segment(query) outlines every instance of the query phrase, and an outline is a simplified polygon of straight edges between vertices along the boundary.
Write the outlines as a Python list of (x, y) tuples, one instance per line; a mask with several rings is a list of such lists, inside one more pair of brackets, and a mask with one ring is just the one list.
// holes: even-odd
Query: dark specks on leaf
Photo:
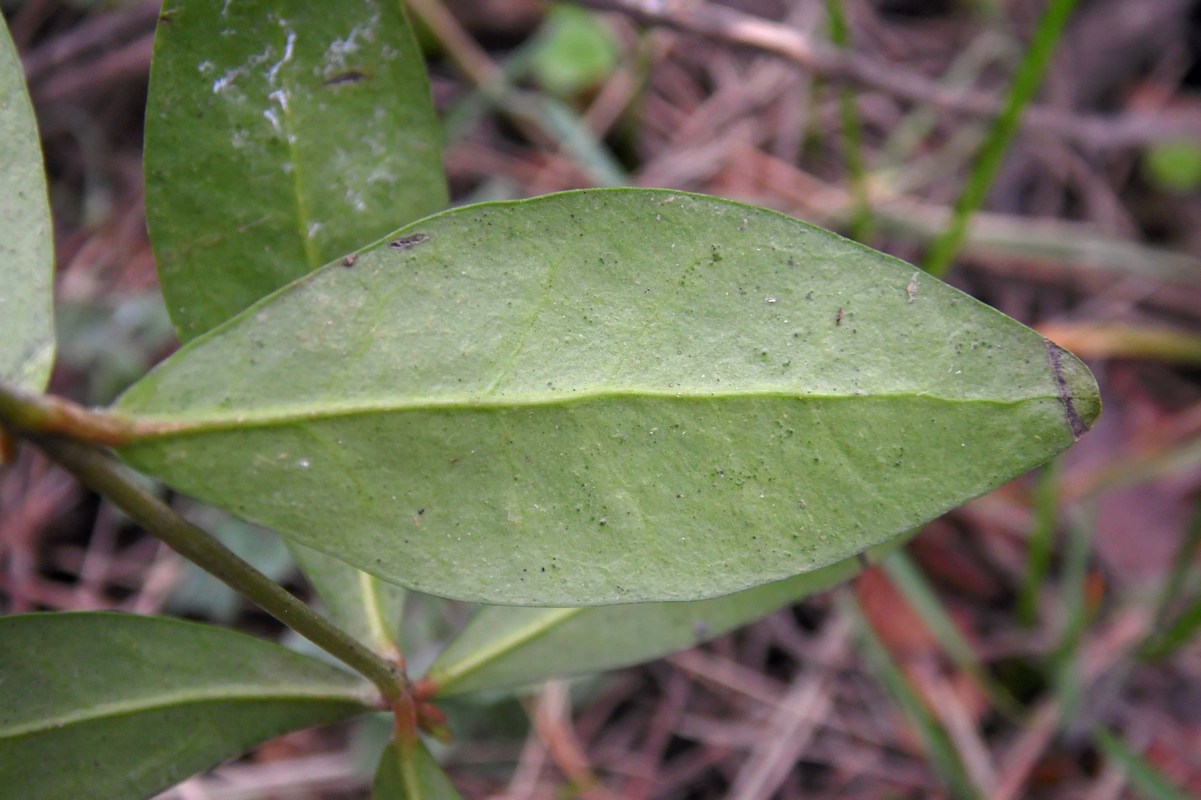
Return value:
[(365, 79), (366, 75), (362, 72), (355, 70), (349, 70), (332, 76), (324, 81), (325, 86), (334, 86), (357, 83)]
[(341, 262), (342, 266), (348, 268), (353, 267), (357, 262), (359, 256), (352, 254), (345, 257)]
[(835, 317), (835, 325), (840, 326), (842, 322), (844, 314), (843, 307), (839, 306), (837, 310)]
[(428, 241), (430, 237), (426, 234), (422, 233), (416, 233), (411, 235), (399, 238), (389, 243), (390, 248), (398, 250), (406, 250)]

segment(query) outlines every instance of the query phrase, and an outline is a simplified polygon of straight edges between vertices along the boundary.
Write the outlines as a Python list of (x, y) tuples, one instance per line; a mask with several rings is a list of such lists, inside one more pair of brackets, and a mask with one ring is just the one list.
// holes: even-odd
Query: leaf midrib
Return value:
[(211, 409), (190, 414), (158, 414), (116, 407), (116, 413), (133, 424), (132, 442), (171, 436), (279, 426), (357, 416), (448, 411), (484, 411), (571, 406), (600, 401), (645, 400), (664, 400), (685, 402), (715, 402), (752, 399), (815, 402), (903, 400), (929, 401), (955, 406), (982, 406), (1011, 407), (1039, 401), (1060, 400), (1058, 394), (1050, 391), (1005, 399), (974, 397), (950, 398), (923, 392), (825, 394), (770, 391), (711, 392), (701, 393), (625, 390), (621, 391), (589, 391), (549, 394), (471, 396), (401, 401), (395, 399), (279, 406), (225, 411)]
[(569, 622), (591, 607), (546, 609), (543, 615), (533, 622), (511, 632), (506, 636), (493, 640), (486, 646), (440, 670), (432, 670), (426, 677), (435, 683), (439, 694), (459, 683), (519, 648), (545, 636)]
[(348, 702), (364, 705), (365, 686), (336, 692), (326, 689), (296, 689), (284, 692), (275, 687), (269, 692), (258, 686), (243, 686), (234, 688), (223, 687), (220, 691), (197, 691), (193, 690), (157, 693), (154, 697), (91, 705), (75, 712), (42, 717), (32, 721), (0, 728), (0, 741), (75, 725), (177, 707), (210, 703), (249, 701), (265, 701), (314, 700), (332, 702)]

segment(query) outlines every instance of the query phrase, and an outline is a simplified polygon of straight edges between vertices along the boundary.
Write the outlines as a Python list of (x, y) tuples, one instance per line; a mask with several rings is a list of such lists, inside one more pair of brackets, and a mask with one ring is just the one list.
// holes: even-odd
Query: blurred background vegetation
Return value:
[[(596, 0), (575, 4), (519, 0), (407, 0), (426, 50), (455, 203), (603, 185), (661, 186), (710, 193), (779, 209), (928, 268), (1085, 358), (1099, 377), (1106, 407), (1099, 425), (1060, 460), (927, 526), (902, 553), (843, 588), (782, 611), (716, 643), (641, 668), (449, 705), (456, 742), (438, 752), (467, 797), (524, 798), (1178, 798), (1201, 795), (1201, 505), (1201, 3), (1194, 0)], [(158, 292), (145, 231), (140, 142), (157, 2), (5, 1), (2, 7), (23, 59), (43, 138), (56, 223), (59, 356), (51, 390), (102, 405), (177, 346)], [(0, 612), (99, 608), (180, 614), (280, 637), (280, 627), (133, 526), (26, 448), (17, 466), (0, 474)], [(168, 793), (175, 798), (361, 798), (388, 724), (375, 722), (291, 735)], [(176, 506), (290, 589), (308, 591), (273, 535), (175, 497)], [(406, 609), (407, 658), (417, 673), (471, 611), (460, 604), (415, 600)]]

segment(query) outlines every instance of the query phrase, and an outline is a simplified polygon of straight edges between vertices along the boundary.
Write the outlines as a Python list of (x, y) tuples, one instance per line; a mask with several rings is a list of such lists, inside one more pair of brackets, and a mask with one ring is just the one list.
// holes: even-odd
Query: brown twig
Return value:
[[(900, 98), (974, 116), (994, 117), (1000, 110), (1000, 101), (991, 94), (977, 90), (946, 87), (928, 78), (852, 51), (841, 51), (783, 25), (727, 8), (678, 0), (575, 0), (578, 4), (602, 11), (616, 11), (645, 23), (664, 26), (732, 45), (755, 49), (785, 59), (814, 74), (833, 81), (856, 83)], [(1201, 138), (1201, 116), (1134, 115), (1108, 116), (1073, 114), (1042, 106), (1029, 106), (1022, 119), (1025, 127), (1098, 149), (1131, 147), (1158, 141)]]
[(124, 43), (152, 32), (162, 4), (156, 0), (148, 0), (113, 13), (102, 13), (93, 15), (61, 34), (48, 38), (22, 56), (22, 61), (28, 83), (33, 84), (47, 77), (54, 71), (70, 63), (80, 61), (95, 54), (102, 56), (113, 51), (118, 43)]

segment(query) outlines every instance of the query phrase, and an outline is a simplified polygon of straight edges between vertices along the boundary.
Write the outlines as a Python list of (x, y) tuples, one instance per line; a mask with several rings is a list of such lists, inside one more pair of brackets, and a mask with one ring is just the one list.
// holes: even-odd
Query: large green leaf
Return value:
[(813, 571), (718, 598), (697, 601), (648, 603), (566, 608), (483, 607), (437, 658), (425, 677), (434, 684), (436, 695), (443, 697), (479, 691), (526, 686), (551, 678), (600, 672), (649, 660), (708, 641), (765, 615), (778, 608), (841, 583), (899, 546), (905, 537), (898, 537), (866, 554), (850, 558)]
[(654, 190), (596, 190), (459, 209), (426, 219), (359, 254), (353, 266), (332, 265), (278, 293), (175, 355), (121, 398), (117, 411), (137, 418), (138, 438), (120, 451), (126, 459), (179, 489), (216, 503), (365, 570), (424, 592), (486, 602), (558, 606), (713, 597), (822, 567), (900, 534), (1036, 465), (1070, 445), (1100, 411), (1095, 383), (1084, 365), (1027, 328), (903, 263), (783, 215), (713, 198)]
[(0, 380), (40, 393), (48, 382), (54, 354), (54, 335), (52, 309), (53, 244), (41, 148), (34, 114), (26, 89), (20, 60), (5, 23), (0, 19), (0, 188)]
[(375, 778), (372, 794), (372, 800), (455, 800), (460, 797), (445, 773), (430, 754), (422, 741), (415, 740), (406, 744), (390, 743), (382, 754)]
[(438, 145), (439, 136), (421, 56), (399, 1), (357, 0), (335, 3), (269, 0), (175, 0), (163, 12), (156, 37), (146, 128), (147, 214), (163, 292), (181, 338), (189, 339), (211, 328), (287, 282), (418, 217), (445, 208), (447, 194)]
[(399, 654), (398, 639), (404, 602), (405, 590), (397, 585), (388, 583), (321, 552), (290, 541), (288, 547), (294, 558), (319, 595), (330, 618), (343, 629), (376, 652), (392, 658)]
[(366, 710), (374, 689), (362, 679), (269, 642), (214, 627), (175, 620), (104, 613), (56, 613), (0, 617), (0, 795), (16, 798), (118, 800), (149, 796), (198, 771), (244, 751), (256, 743), (294, 729), (342, 719)]

